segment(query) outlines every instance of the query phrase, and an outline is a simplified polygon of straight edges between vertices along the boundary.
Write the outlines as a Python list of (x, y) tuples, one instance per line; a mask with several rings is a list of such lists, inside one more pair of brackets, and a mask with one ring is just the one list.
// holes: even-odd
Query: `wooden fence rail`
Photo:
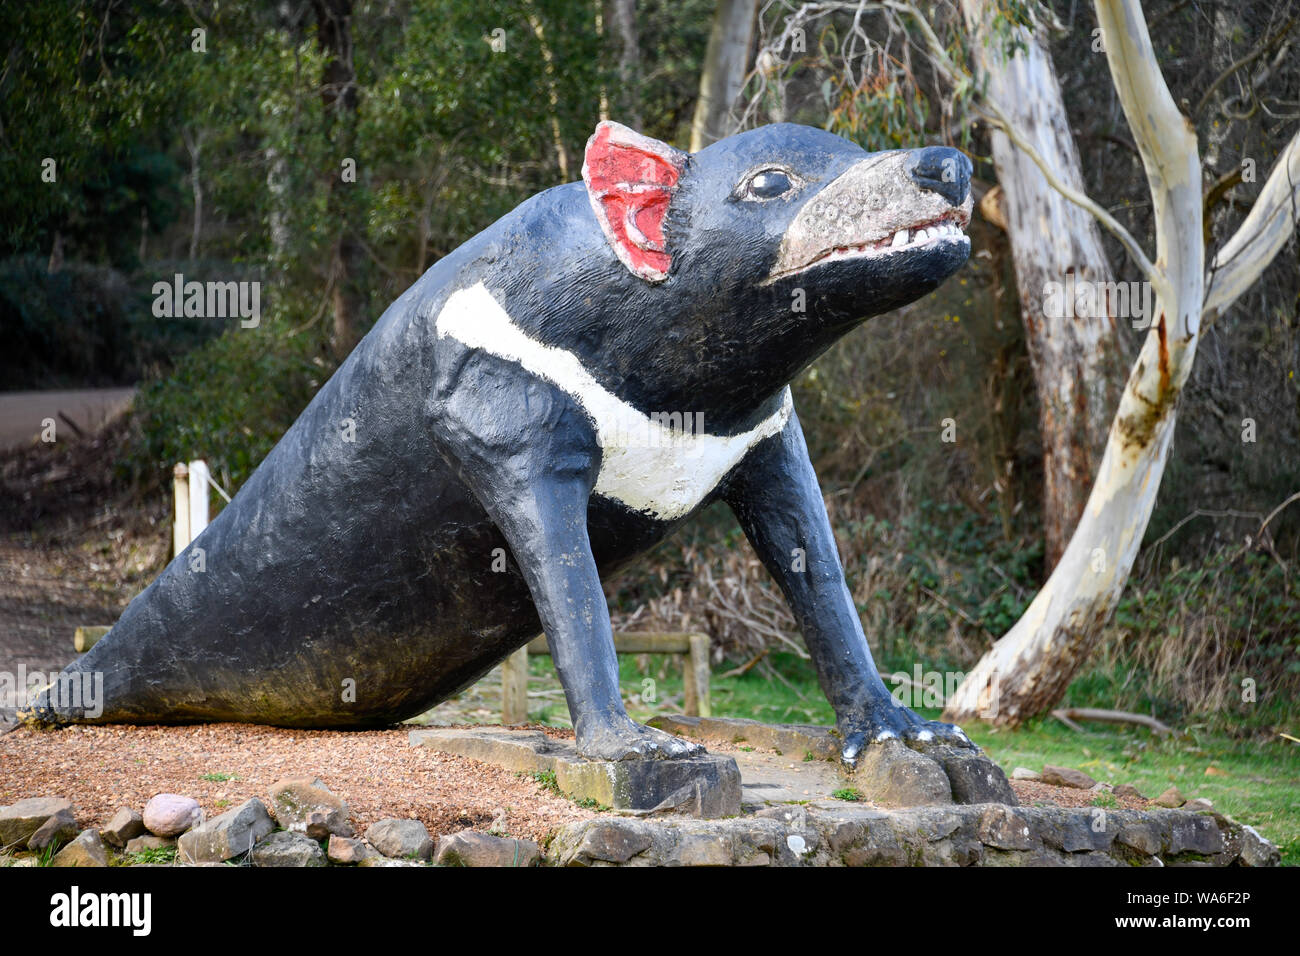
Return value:
[[(691, 716), (711, 716), (709, 651), (710, 643), (707, 635), (695, 633), (620, 632), (614, 635), (615, 650), (619, 654), (658, 653), (684, 656), (684, 712)], [(545, 635), (541, 635), (510, 656), (503, 664), (502, 689), (503, 693), (502, 722), (507, 725), (526, 723), (528, 719), (527, 700), (528, 655), (550, 655)]]

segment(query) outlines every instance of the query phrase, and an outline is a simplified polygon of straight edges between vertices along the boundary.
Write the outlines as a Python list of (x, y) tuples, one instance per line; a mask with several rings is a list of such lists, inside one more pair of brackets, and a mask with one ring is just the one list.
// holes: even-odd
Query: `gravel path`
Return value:
[[(532, 779), (466, 759), (407, 746), (407, 729), (353, 732), (292, 730), (243, 724), (216, 724), (178, 727), (112, 725), (43, 730), (21, 727), (0, 737), (0, 805), (37, 795), (63, 796), (73, 802), (80, 826), (100, 826), (123, 805), (141, 810), (150, 797), (164, 791), (195, 797), (209, 818), (254, 796), (266, 802), (271, 785), (288, 776), (315, 775), (348, 803), (357, 832), (383, 818), (419, 818), (435, 837), (469, 827), (486, 831), (496, 818), (509, 835), (537, 840), (566, 823), (591, 817), (594, 813), (553, 794)], [(565, 733), (551, 728), (536, 728), (560, 737)]]

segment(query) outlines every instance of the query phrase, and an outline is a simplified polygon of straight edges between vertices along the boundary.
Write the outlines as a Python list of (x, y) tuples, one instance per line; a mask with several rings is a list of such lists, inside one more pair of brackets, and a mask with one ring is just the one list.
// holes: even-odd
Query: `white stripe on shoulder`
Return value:
[(536, 341), (520, 329), (481, 282), (451, 294), (436, 319), (438, 338), (452, 337), (464, 345), (513, 362), (572, 396), (594, 421), (604, 456), (594, 492), (662, 520), (673, 520), (688, 514), (757, 443), (780, 432), (789, 420), (793, 403), (787, 387), (780, 408), (749, 431), (733, 436), (710, 435), (702, 430), (702, 413), (681, 412), (645, 414), (603, 387), (572, 352)]

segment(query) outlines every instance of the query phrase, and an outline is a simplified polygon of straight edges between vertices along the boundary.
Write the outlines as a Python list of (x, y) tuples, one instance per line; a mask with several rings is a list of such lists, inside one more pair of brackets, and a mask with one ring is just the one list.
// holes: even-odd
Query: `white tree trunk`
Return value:
[(1249, 288), (1290, 238), (1294, 230), (1300, 203), (1300, 131), (1298, 131), (1277, 161), (1259, 197), (1238, 231), (1216, 254), (1209, 276), (1203, 314), (1208, 319), (1216, 317)]
[[(1023, 321), (1039, 404), (1044, 474), (1043, 514), (1047, 569), (1056, 565), (1079, 519), (1100, 460), (1124, 377), (1112, 302), (1101, 298), (1090, 314), (1046, 308), (1045, 286), (1050, 282), (1063, 284), (1071, 274), (1076, 283), (1111, 283), (1113, 278), (1094, 217), (1053, 189), (1035, 163), (999, 129), (991, 136), (994, 161), (1003, 193)], [(1040, 36), (1021, 27), (1016, 30), (1025, 47), (1009, 60), (988, 28), (992, 4), (987, 0), (963, 0), (962, 9), (976, 52), (977, 78), (984, 82), (987, 96), (998, 102), (1061, 180), (1080, 192), (1083, 186), (1079, 159), (1051, 58)]]
[(201, 152), (203, 136), (203, 129), (196, 129), (192, 135), (188, 130), (182, 130), (183, 137), (191, 162), (191, 180), (193, 207), (194, 207), (191, 235), (188, 253), (189, 261), (197, 260), (203, 222), (203, 201), (204, 197), (201, 174)]
[(267, 189), (270, 196), (270, 208), (268, 220), (271, 251), (270, 258), (279, 267), (286, 263), (289, 251), (290, 238), (288, 205), (288, 195), (290, 175), (288, 161), (281, 151), (272, 145), (266, 149), (267, 175)]
[(693, 119), (690, 150), (694, 152), (734, 132), (731, 109), (742, 90), (749, 66), (749, 58), (754, 36), (758, 4), (757, 0), (719, 0), (708, 43), (701, 77), (699, 97)]
[(641, 77), (640, 45), (636, 17), (636, 0), (610, 0), (611, 19), (618, 38), (618, 77), (619, 87), (613, 100), (619, 111), (619, 120), (634, 129), (641, 130), (643, 123), (639, 88)]
[(1058, 701), (1101, 627), (1113, 612), (1134, 561), (1154, 505), (1173, 432), (1177, 400), (1192, 366), (1204, 299), (1205, 275), (1201, 237), (1201, 174), (1195, 134), (1175, 104), (1162, 79), (1138, 0), (1095, 0), (1113, 79), (1151, 185), (1158, 253), (1149, 278), (1155, 288), (1156, 317), (1123, 393), (1093, 489), (1077, 528), (1058, 565), (1024, 615), (978, 664), (947, 704), (944, 716), (951, 721), (984, 717), (996, 723), (1013, 725)]

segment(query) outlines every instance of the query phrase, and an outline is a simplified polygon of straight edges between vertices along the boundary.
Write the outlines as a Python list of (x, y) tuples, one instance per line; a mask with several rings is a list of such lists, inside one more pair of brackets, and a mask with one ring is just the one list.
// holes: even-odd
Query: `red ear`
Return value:
[(614, 122), (602, 121), (587, 143), (582, 173), (593, 209), (604, 233), (620, 260), (636, 275), (650, 282), (659, 282), (666, 278), (671, 261), (663, 235), (664, 218), (688, 155)]

